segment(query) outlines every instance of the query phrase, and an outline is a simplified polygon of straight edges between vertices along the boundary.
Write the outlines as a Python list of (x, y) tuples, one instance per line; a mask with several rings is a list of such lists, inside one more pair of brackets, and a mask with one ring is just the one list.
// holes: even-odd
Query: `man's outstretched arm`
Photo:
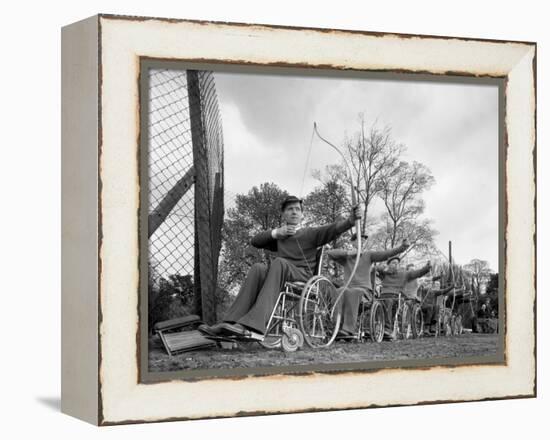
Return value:
[(316, 246), (321, 246), (332, 241), (344, 232), (348, 230), (352, 227), (354, 223), (349, 219), (336, 222), (324, 226), (313, 228), (311, 229), (312, 239)]
[(420, 277), (424, 275), (430, 271), (431, 267), (431, 264), (428, 260), (428, 263), (423, 267), (419, 269), (415, 270), (411, 270), (406, 273), (406, 277), (407, 281), (411, 281), (412, 280)]
[(380, 251), (369, 251), (370, 257), (372, 262), (377, 262), (384, 261), (406, 250), (409, 246), (408, 241), (404, 240), (401, 245), (388, 250)]
[[(335, 261), (343, 261), (347, 259), (352, 253), (349, 251), (344, 250), (340, 249), (334, 249), (326, 252), (327, 256)], [(355, 255), (355, 253), (352, 254)]]
[(445, 295), (446, 294), (452, 290), (454, 286), (452, 285), (446, 288), (434, 291), (434, 295), (437, 296)]
[(323, 226), (314, 228), (311, 229), (312, 238), (316, 246), (321, 246), (334, 240), (341, 234), (354, 226), (356, 219), (361, 219), (361, 213), (358, 204), (352, 208), (349, 218)]

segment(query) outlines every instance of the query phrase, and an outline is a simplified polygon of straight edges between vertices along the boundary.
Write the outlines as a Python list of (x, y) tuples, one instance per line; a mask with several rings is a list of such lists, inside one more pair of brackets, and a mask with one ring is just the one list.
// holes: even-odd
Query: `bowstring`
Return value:
[(299, 249), (301, 253), (303, 258), (306, 263), (311, 274), (311, 276), (314, 276), (315, 274), (311, 267), (299, 242), (298, 237), (294, 236), (293, 238), (295, 239)]
[[(309, 148), (307, 156), (301, 186), (299, 195), (301, 200), (303, 197), (303, 191), (306, 175), (308, 168), (312, 149), (315, 131), (313, 127), (312, 131)], [(294, 236), (294, 240), (295, 239), (301, 254), (312, 276), (316, 275), (315, 274), (311, 267), (299, 242), (298, 237)]]
[(309, 148), (306, 160), (306, 162), (302, 179), (300, 190), (300, 199), (301, 197), (302, 199), (304, 186), (306, 175), (308, 168), (311, 155), (312, 148), (315, 132), (313, 128), (312, 131)]
[[(360, 219), (356, 219), (355, 223), (357, 239), (357, 251), (354, 265), (348, 280), (344, 284), (340, 292), (336, 298), (330, 314), (332, 318), (339, 302), (342, 296), (346, 291), (354, 277), (359, 264), (361, 255), (361, 236)], [(321, 136), (317, 128), (316, 122), (314, 122), (313, 129), (314, 131), (321, 140), (333, 148), (341, 157), (347, 170), (348, 176), (350, 180), (352, 208), (353, 210), (353, 205), (358, 204), (358, 201), (355, 196), (353, 182), (353, 172), (344, 154), (333, 144)]]
[[(345, 283), (344, 287), (336, 299), (334, 306), (331, 311), (331, 316), (333, 315), (337, 305), (342, 295), (349, 285), (356, 271), (359, 261), (361, 253), (360, 222), (356, 221), (357, 236), (358, 244), (358, 254), (349, 280)], [(336, 147), (321, 136), (317, 130), (316, 124), (314, 121), (312, 136), (310, 142), (310, 148), (308, 154), (307, 161), (308, 163), (312, 148), (313, 140), (315, 133), (322, 140), (338, 152), (342, 158), (349, 174), (349, 178), (352, 178), (352, 175), (350, 166), (342, 152)], [(296, 236), (295, 238), (298, 246), (302, 255), (305, 260), (309, 270), (313, 275), (313, 272), (306, 258), (303, 250)], [(302, 181), (301, 193), (303, 191), (303, 187), (307, 170), (307, 162)], [(353, 192), (354, 190), (353, 183), (352, 181), (351, 196), (353, 201), (354, 196)]]

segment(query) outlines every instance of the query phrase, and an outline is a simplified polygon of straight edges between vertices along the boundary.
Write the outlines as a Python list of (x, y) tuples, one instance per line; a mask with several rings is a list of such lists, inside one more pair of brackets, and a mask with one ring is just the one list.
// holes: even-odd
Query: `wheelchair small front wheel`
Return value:
[(304, 337), (302, 333), (299, 329), (293, 328), (288, 328), (283, 331), (281, 342), (282, 347), (285, 352), (294, 352), (303, 346), (304, 341)]

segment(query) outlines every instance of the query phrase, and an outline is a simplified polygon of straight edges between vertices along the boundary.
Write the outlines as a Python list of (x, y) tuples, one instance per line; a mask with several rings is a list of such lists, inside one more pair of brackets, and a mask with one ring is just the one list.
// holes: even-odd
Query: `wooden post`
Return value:
[(215, 177), (214, 193), (212, 213), (211, 232), (213, 249), (212, 256), (213, 262), (216, 262), (218, 258), (221, 246), (221, 233), (223, 222), (224, 208), (222, 175), (220, 172), (216, 172)]
[(209, 176), (207, 146), (206, 145), (202, 111), (201, 95), (198, 72), (193, 70), (187, 70), (187, 81), (190, 119), (195, 175), (195, 225), (196, 229), (195, 250), (195, 311), (206, 322), (212, 325), (216, 320), (215, 293), (215, 272), (212, 259), (211, 210), (208, 183)]
[(454, 280), (453, 279), (453, 254), (453, 243), (450, 239), (449, 241), (449, 276), (452, 277), (448, 280), (451, 284)]
[(212, 253), (211, 255), (213, 272), (212, 286), (214, 299), (214, 309), (216, 309), (217, 304), (216, 297), (217, 299), (218, 282), (218, 261), (221, 248), (223, 219), (224, 215), (223, 184), (223, 174), (218, 171), (215, 175), (214, 196), (213, 201), (211, 227)]

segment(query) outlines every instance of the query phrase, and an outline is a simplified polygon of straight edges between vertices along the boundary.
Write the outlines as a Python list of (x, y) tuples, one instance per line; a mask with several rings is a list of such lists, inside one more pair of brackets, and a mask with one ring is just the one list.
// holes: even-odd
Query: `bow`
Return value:
[[(348, 287), (356, 272), (359, 263), (361, 252), (361, 229), (360, 220), (358, 217), (355, 222), (355, 227), (357, 239), (357, 253), (354, 265), (351, 274), (337, 297), (331, 311), (331, 318), (341, 298), (341, 297)], [(350, 166), (344, 154), (333, 144), (321, 136), (317, 128), (316, 122), (314, 122), (314, 132), (321, 140), (336, 150), (341, 157), (347, 169), (350, 180), (352, 210), (357, 204), (357, 198), (352, 179), (353, 174)]]
[(453, 300), (451, 308), (451, 310), (453, 310), (456, 297), (456, 290), (455, 283), (456, 285), (455, 277), (452, 260), (452, 243), (453, 242), (449, 241), (449, 252), (448, 256), (443, 253), (439, 248), (436, 248), (437, 252), (445, 259), (449, 262), (449, 267), (451, 274), (451, 280), (453, 287)]
[(451, 314), (454, 309), (455, 302), (456, 296), (456, 290), (455, 285), (456, 285), (452, 259), (452, 243), (453, 242), (449, 241), (449, 261), (452, 280), (453, 288), (453, 299), (451, 307)]

